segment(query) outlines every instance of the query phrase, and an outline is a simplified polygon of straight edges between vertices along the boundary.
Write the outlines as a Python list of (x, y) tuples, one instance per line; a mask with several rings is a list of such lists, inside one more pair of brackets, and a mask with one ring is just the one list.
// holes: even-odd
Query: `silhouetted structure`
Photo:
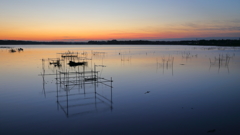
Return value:
[(212, 67), (218, 67), (218, 73), (220, 70), (220, 68), (225, 67), (227, 68), (229, 74), (229, 71), (230, 73), (229, 66), (230, 61), (235, 55), (234, 53), (231, 57), (229, 54), (223, 55), (224, 54), (219, 54), (219, 56), (214, 58), (214, 59), (209, 58), (210, 64), (209, 71), (211, 68)]
[[(106, 79), (98, 75), (98, 70), (97, 72), (96, 67), (106, 67), (103, 65), (94, 65), (94, 69), (86, 70), (87, 63), (86, 61), (82, 62), (78, 62), (70, 61), (68, 59), (76, 60), (80, 59), (81, 60), (92, 60), (85, 57), (78, 57), (78, 53), (68, 51), (67, 53), (57, 53), (61, 54), (60, 58), (54, 58), (42, 59), (42, 72), (40, 75), (43, 79), (43, 93), (46, 98), (46, 93), (56, 93), (57, 100), (57, 104), (58, 110), (60, 107), (67, 117), (78, 115), (81, 115), (89, 113), (105, 111), (111, 110), (111, 112), (113, 108), (112, 95), (112, 85), (113, 79)], [(46, 91), (45, 86), (47, 83), (44, 76), (50, 76), (55, 77), (56, 91)], [(58, 67), (64, 66), (60, 68), (54, 72), (50, 73), (46, 73), (45, 68), (45, 61), (49, 61), (49, 65), (54, 65)], [(106, 96), (97, 91), (97, 89), (99, 84), (107, 86), (104, 90), (108, 91), (103, 93), (108, 95)], [(84, 69), (80, 70), (78, 67), (78, 70), (71, 71), (71, 66), (80, 66)], [(86, 53), (82, 53), (81, 55), (86, 55)], [(53, 83), (54, 79), (50, 82)], [(109, 88), (110, 90), (105, 89)], [(69, 64), (69, 66), (65, 65)]]
[(68, 65), (69, 63), (69, 66), (73, 66), (86, 65), (88, 63), (86, 62), (79, 62), (69, 61)]

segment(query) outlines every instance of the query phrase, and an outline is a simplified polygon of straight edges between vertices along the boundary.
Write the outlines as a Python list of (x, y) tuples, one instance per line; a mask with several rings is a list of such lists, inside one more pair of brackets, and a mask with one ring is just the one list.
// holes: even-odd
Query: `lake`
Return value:
[(10, 47), (19, 48), (23, 48), (23, 51), (10, 52), (8, 48), (0, 48), (0, 135), (17, 134), (31, 135), (44, 134), (85, 134), (102, 134), (106, 135), (125, 134), (156, 134), (167, 135), (171, 134), (182, 135), (201, 135), (212, 133), (219, 135), (229, 134), (234, 135), (240, 134), (240, 47), (189, 46), (184, 46), (170, 45), (168, 46), (160, 45), (61, 45), (18, 45)]

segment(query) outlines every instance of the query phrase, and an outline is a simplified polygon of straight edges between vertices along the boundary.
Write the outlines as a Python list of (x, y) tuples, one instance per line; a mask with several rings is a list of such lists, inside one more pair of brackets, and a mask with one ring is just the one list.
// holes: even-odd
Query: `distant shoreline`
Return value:
[(240, 46), (240, 40), (222, 39), (220, 40), (193, 40), (175, 41), (155, 41), (141, 40), (137, 40), (119, 41), (115, 40), (101, 41), (97, 41), (79, 42), (70, 42), (54, 41), (50, 42), (34, 41), (13, 40), (0, 40), (0, 45), (184, 45), (203, 46)]

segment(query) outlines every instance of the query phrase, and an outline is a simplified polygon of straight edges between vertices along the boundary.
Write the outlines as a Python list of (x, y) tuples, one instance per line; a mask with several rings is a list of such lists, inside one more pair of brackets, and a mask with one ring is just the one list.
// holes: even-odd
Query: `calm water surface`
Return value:
[[(110, 46), (106, 45), (92, 46), (42, 46), (29, 45), (27, 46), (13, 46), (16, 48), (22, 47), (24, 51), (12, 53), (7, 49), (1, 47), (0, 52), (0, 135), (11, 134), (86, 134), (160, 134), (164, 135), (175, 134), (202, 135), (211, 133), (218, 134), (227, 134), (236, 135), (240, 133), (240, 48), (224, 47), (180, 46), (153, 46), (149, 45), (143, 46)], [(78, 57), (60, 57), (67, 52), (75, 52)], [(85, 61), (84, 65), (70, 66), (69, 61), (80, 62)], [(54, 59), (59, 58), (59, 63)]]

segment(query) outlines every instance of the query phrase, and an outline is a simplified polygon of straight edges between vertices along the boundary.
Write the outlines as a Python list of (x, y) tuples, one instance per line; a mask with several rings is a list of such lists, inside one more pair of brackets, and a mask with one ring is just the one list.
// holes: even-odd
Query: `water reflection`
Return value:
[[(0, 66), (1, 82), (0, 89), (1, 123), (1, 134), (80, 134), (114, 134), (118, 131), (123, 134), (205, 134), (214, 132), (217, 134), (233, 134), (239, 131), (239, 119), (240, 110), (239, 105), (240, 86), (238, 82), (240, 75), (239, 69), (240, 65), (239, 60), (240, 53), (239, 48), (224, 48), (210, 47), (207, 49), (201, 49), (204, 47), (181, 46), (106, 46), (101, 46), (32, 46), (28, 47), (24, 45), (24, 53), (9, 53), (8, 49), (1, 49)], [(70, 61), (77, 62), (85, 62), (87, 63), (73, 66), (69, 65)], [(66, 53), (70, 56), (72, 53), (78, 57), (61, 56)], [(114, 89), (112, 87), (112, 81), (111, 77), (115, 78)], [(94, 129), (94, 133), (89, 131), (89, 129)], [(66, 119), (74, 116), (78, 116), (71, 119)], [(40, 77), (35, 75), (40, 73)]]
[(173, 71), (174, 57), (170, 56), (166, 58), (164, 57), (163, 57), (161, 62), (160, 63), (157, 57), (157, 70), (160, 68), (162, 68), (162, 72), (164, 75), (164, 69), (168, 70), (171, 69), (172, 73), (172, 77), (173, 75)]
[[(57, 84), (56, 82), (57, 88), (57, 96), (56, 94), (57, 99), (58, 109), (61, 108), (67, 117), (86, 114), (111, 110), (111, 112), (113, 108), (112, 95), (112, 80), (104, 80), (100, 78), (89, 78), (81, 80), (74, 81), (71, 79), (78, 79), (74, 77), (71, 77), (71, 75), (67, 75), (69, 73), (66, 73), (67, 79), (67, 81), (62, 81), (58, 80), (61, 78), (57, 78), (58, 82)], [(100, 83), (109, 86), (110, 90), (107, 91), (110, 95), (110, 97), (106, 97), (97, 92), (98, 83)], [(111, 82), (111, 84), (109, 85), (105, 83), (107, 82)], [(62, 85), (66, 86), (64, 87), (60, 86)]]
[[(86, 57), (79, 57), (77, 53), (72, 52), (68, 51), (67, 53), (57, 53), (61, 54), (61, 58), (54, 58), (42, 59), (42, 70), (41, 74), (43, 81), (43, 93), (46, 98), (46, 93), (56, 92), (58, 111), (60, 107), (67, 117), (79, 115), (110, 110), (112, 111), (113, 107), (112, 96), (112, 85), (113, 79), (106, 79), (100, 76), (99, 75), (99, 71), (97, 71), (97, 67), (107, 67), (104, 65), (98, 65), (94, 64), (94, 69), (87, 70), (88, 60), (93, 60)], [(56, 91), (46, 91), (45, 84), (48, 84), (45, 80), (45, 76), (54, 76), (56, 87)], [(47, 68), (52, 71), (52, 73), (46, 73), (45, 68), (45, 61), (47, 61), (49, 66), (54, 65), (56, 69), (54, 74), (52, 68)], [(103, 85), (106, 86), (104, 92), (105, 90), (105, 96), (98, 92), (99, 85)], [(73, 62), (77, 60), (84, 60), (81, 62)], [(87, 53), (79, 53), (83, 55), (87, 55)], [(71, 67), (77, 67), (77, 70)], [(96, 55), (101, 53), (93, 53)], [(78, 68), (82, 66), (82, 69)], [(53, 80), (50, 82), (53, 83)]]
[(189, 52), (184, 52), (186, 51), (182, 52), (182, 59), (185, 59), (187, 61), (189, 59), (193, 58), (197, 58), (198, 56), (198, 54), (192, 54)]
[(217, 67), (218, 69), (218, 73), (220, 72), (220, 68), (227, 68), (228, 73), (230, 73), (229, 66), (230, 60), (234, 58), (233, 57), (236, 55), (234, 54), (232, 54), (232, 56), (228, 54), (224, 55), (225, 54), (219, 54), (219, 55), (217, 58), (215, 55), (215, 57), (211, 59), (212, 58), (209, 58), (210, 64), (209, 71), (211, 68), (212, 67)]

